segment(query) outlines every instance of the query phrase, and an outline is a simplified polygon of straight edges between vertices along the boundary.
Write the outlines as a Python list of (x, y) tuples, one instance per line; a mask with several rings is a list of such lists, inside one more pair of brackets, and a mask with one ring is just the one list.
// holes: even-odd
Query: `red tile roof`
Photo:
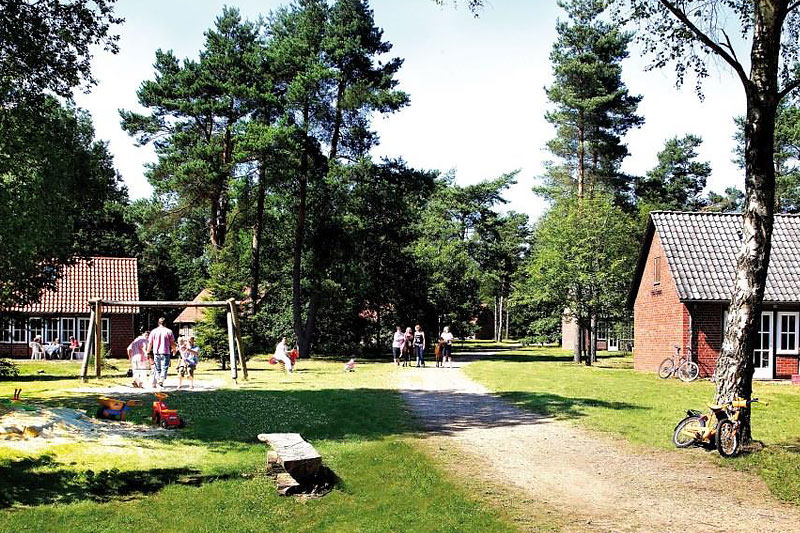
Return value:
[[(177, 324), (183, 323), (188, 324), (193, 324), (202, 320), (205, 316), (206, 308), (200, 307), (186, 307), (173, 322)], [(209, 301), (213, 300), (213, 295), (209, 289), (203, 289), (194, 299), (193, 301)]]
[[(75, 264), (65, 267), (53, 291), (43, 291), (38, 302), (24, 306), (11, 307), (8, 311), (25, 313), (66, 314), (87, 314), (91, 311), (87, 301), (94, 298), (121, 301), (139, 300), (137, 265), (137, 258), (92, 257), (85, 259), (79, 259)], [(138, 313), (138, 308), (130, 307), (103, 307), (103, 314), (121, 314)]]

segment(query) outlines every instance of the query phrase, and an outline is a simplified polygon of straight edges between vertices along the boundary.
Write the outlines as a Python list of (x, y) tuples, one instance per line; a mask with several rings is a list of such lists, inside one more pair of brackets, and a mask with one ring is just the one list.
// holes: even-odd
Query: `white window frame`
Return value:
[(597, 329), (597, 341), (607, 341), (608, 337), (608, 332), (609, 328), (608, 324), (604, 322), (599, 322)]
[(101, 318), (102, 323), (101, 327), (102, 339), (104, 344), (110, 344), (110, 318)]
[(44, 334), (43, 338), (44, 342), (48, 343), (57, 339), (61, 341), (59, 334), (59, 329), (60, 323), (58, 318), (54, 317), (43, 317), (44, 330)]
[[(777, 343), (775, 353), (783, 355), (796, 355), (800, 352), (798, 349), (798, 343), (800, 340), (800, 312), (776, 312), (777, 322)], [(794, 335), (794, 349), (785, 349), (783, 345), (783, 333), (784, 335), (782, 320), (784, 316), (793, 316), (795, 321), (794, 331), (786, 332)]]
[[(60, 328), (60, 337), (59, 337), (62, 342), (68, 342), (70, 336), (77, 337), (76, 332), (77, 334), (75, 319), (73, 318), (61, 318), (59, 322)], [(65, 327), (65, 324), (72, 324), (68, 327)]]
[[(28, 340), (28, 336), (27, 323), (25, 319), (16, 319), (12, 321), (12, 332), (11, 343), (20, 343), (27, 344)], [(18, 333), (21, 333), (21, 339), (16, 338)]]
[[(88, 335), (89, 328), (91, 327), (90, 321), (88, 317), (78, 317), (76, 323), (76, 338), (79, 342), (83, 344), (86, 340)], [(81, 325), (85, 323), (85, 329), (81, 333)]]
[[(38, 317), (30, 317), (27, 322), (28, 338), (32, 341), (37, 335), (41, 335), (44, 343), (45, 333), (45, 319)], [(38, 329), (34, 330), (33, 322), (38, 321), (39, 324)]]

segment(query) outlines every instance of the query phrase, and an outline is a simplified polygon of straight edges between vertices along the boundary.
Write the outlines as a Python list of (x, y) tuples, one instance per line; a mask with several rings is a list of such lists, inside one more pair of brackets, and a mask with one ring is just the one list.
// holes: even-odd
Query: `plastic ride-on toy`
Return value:
[(127, 401), (114, 398), (100, 397), (97, 402), (101, 405), (96, 412), (96, 418), (103, 419), (124, 421), (129, 410), (132, 407), (141, 405), (141, 401), (137, 400), (129, 400)]
[(164, 400), (168, 397), (167, 394), (161, 393), (155, 393), (157, 401), (153, 402), (152, 417), (152, 421), (153, 425), (159, 425), (163, 428), (181, 428), (185, 426), (185, 422), (178, 414), (177, 409), (169, 409)]

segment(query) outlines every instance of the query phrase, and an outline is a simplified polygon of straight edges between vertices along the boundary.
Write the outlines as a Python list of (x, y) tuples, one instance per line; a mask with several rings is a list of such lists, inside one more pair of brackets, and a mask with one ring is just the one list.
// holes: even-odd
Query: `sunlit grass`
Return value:
[[(208, 531), (513, 531), (502, 511), (472, 497), (416, 443), (416, 427), (391, 384), (398, 369), (391, 364), (359, 363), (355, 373), (344, 373), (342, 361), (301, 360), (295, 373), (287, 375), (263, 356), (249, 360), (249, 380), (233, 384), (229, 372), (217, 369), (213, 363), (201, 363), (196, 380), (219, 382), (220, 390), (172, 393), (166, 401), (187, 419), (187, 427), (164, 438), (133, 439), (110, 446), (91, 441), (57, 445), (33, 454), (0, 446), (0, 510), (0, 531)], [(338, 488), (322, 499), (304, 502), (277, 496), (273, 480), (263, 476), (266, 447), (255, 439), (258, 432), (299, 432), (313, 443), (342, 481)], [(72, 391), (76, 388), (113, 386), (126, 383), (124, 361), (111, 361), (118, 369), (104, 369), (108, 376), (83, 385), (77, 377), (80, 368), (78, 363), (24, 362), (19, 380), (0, 382), (0, 397), (10, 397), (14, 388), (23, 387), (23, 401), (31, 405), (76, 407), (93, 413), (98, 393)], [(143, 407), (133, 409), (129, 421), (147, 423), (153, 395), (146, 394)]]

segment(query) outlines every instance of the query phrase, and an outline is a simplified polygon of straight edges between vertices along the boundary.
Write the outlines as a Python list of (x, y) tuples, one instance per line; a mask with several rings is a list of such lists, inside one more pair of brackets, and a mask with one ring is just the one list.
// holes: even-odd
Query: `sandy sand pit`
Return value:
[(3, 410), (0, 414), (0, 447), (8, 447), (20, 450), (34, 452), (53, 445), (88, 441), (99, 442), (103, 444), (120, 444), (129, 439), (147, 437), (168, 435), (172, 434), (169, 430), (123, 421), (112, 421), (95, 419), (87, 415), (84, 411), (70, 408), (49, 408), (30, 406), (11, 406), (10, 410)]

